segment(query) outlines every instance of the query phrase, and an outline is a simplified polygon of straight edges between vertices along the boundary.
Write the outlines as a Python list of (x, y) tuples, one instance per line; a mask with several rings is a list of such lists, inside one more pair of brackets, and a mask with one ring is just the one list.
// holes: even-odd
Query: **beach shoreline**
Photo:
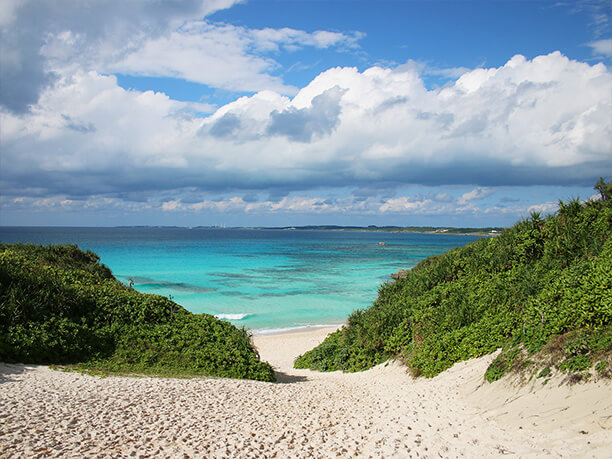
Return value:
[(289, 335), (313, 332), (321, 330), (325, 330), (328, 334), (339, 329), (345, 325), (345, 323), (333, 323), (331, 324), (325, 324), (307, 325), (291, 327), (268, 329), (254, 329), (249, 331), (253, 337), (268, 336)]
[(511, 454), (520, 457), (604, 457), (611, 452), (612, 386), (604, 382), (565, 386), (552, 381), (546, 386), (513, 387), (509, 380), (488, 384), (482, 378), (494, 355), (461, 362), (436, 377), (414, 379), (402, 365), (392, 361), (361, 373), (321, 372), (293, 369), (294, 358), (320, 343), (336, 327), (314, 328), (291, 333), (252, 336), (261, 358), (269, 362), (277, 373), (277, 383), (213, 378), (100, 377), (56, 371), (42, 365), (0, 365), (0, 457), (149, 456), (164, 457), (366, 457), (469, 457)]

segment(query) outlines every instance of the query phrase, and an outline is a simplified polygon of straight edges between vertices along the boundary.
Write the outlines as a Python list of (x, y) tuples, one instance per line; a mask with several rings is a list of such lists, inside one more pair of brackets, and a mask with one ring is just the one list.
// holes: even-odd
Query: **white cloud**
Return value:
[[(354, 68), (334, 68), (322, 73), (291, 99), (274, 91), (262, 91), (227, 104), (205, 119), (192, 117), (193, 105), (172, 100), (162, 93), (127, 91), (117, 86), (116, 78), (82, 70), (63, 76), (45, 91), (30, 113), (21, 115), (1, 112), (3, 161), (3, 195), (22, 196), (25, 183), (36, 193), (72, 198), (118, 193), (174, 194), (186, 188), (221, 194), (235, 190), (278, 190), (282, 192), (351, 186), (391, 188), (409, 183), (470, 185), (478, 187), (460, 199), (467, 208), (497, 185), (562, 184), (584, 183), (598, 177), (610, 158), (612, 147), (612, 76), (604, 64), (588, 65), (555, 53), (529, 60), (517, 55), (501, 68), (477, 69), (464, 74), (454, 85), (427, 91), (417, 70), (374, 67), (361, 72)], [(420, 199), (393, 197), (384, 202), (361, 201), (350, 204), (368, 212), (419, 211), (418, 206), (449, 205), (448, 197)], [(282, 128), (271, 128), (284, 113)], [(283, 205), (299, 208), (300, 204), (287, 202)], [(242, 203), (226, 203), (227, 209)], [(246, 203), (254, 210), (258, 203)]]
[[(34, 107), (31, 114), (19, 117), (3, 112), (0, 118), (3, 127), (1, 143), (7, 148), (6, 158), (9, 168), (16, 172), (29, 171), (34, 163), (36, 170), (42, 173), (64, 172), (76, 174), (76, 181), (80, 172), (88, 171), (103, 174), (107, 171), (112, 175), (125, 173), (155, 164), (170, 167), (183, 167), (187, 165), (181, 155), (174, 153), (184, 129), (191, 123), (190, 113), (193, 105), (172, 100), (162, 93), (127, 91), (117, 86), (115, 77), (100, 75), (94, 72), (79, 72), (69, 77), (61, 78), (53, 89), (43, 93), (38, 105)], [(75, 129), (74, 126), (83, 126), (87, 129)]]
[(528, 207), (527, 211), (528, 213), (535, 212), (546, 214), (551, 214), (557, 211), (559, 208), (558, 202), (546, 202), (539, 204), (533, 205)]
[(423, 70), (425, 74), (439, 76), (451, 79), (455, 79), (460, 77), (466, 73), (467, 73), (473, 70), (465, 67), (435, 68), (429, 67)]
[(410, 197), (399, 197), (386, 200), (379, 208), (381, 213), (394, 212), (398, 212), (416, 214), (421, 212), (426, 209), (430, 212), (433, 210), (432, 205), (432, 201), (428, 199), (424, 200), (415, 200)]
[[(272, 74), (281, 67), (269, 54), (282, 50), (290, 51), (305, 47), (350, 49), (364, 36), (358, 32), (344, 33), (319, 30), (311, 33), (290, 28), (274, 29), (253, 29), (220, 23), (213, 23), (201, 18), (217, 10), (230, 6), (235, 0), (206, 0), (183, 2), (156, 2), (155, 8), (148, 8), (146, 1), (130, 2), (109, 1), (85, 5), (81, 2), (65, 0), (52, 4), (43, 3), (39, 12), (33, 3), (25, 2), (19, 5), (8, 3), (0, 16), (3, 25), (3, 40), (7, 40), (7, 51), (3, 57), (3, 84), (7, 87), (3, 94), (3, 104), (12, 109), (27, 102), (35, 102), (40, 89), (57, 75), (68, 75), (75, 72), (93, 70), (98, 72), (178, 78), (226, 90), (254, 92), (266, 89), (293, 95), (297, 89), (284, 83), (281, 78)], [(31, 83), (23, 95), (18, 90), (25, 83)]]
[(310, 33), (289, 28), (275, 29), (252, 29), (202, 20), (212, 12), (231, 6), (237, 0), (191, 0), (179, 2), (163, 0), (84, 2), (65, 0), (50, 2), (21, 2), (5, 1), (0, 7), (0, 22), (3, 44), (2, 65), (0, 69), (2, 106), (16, 113), (23, 113), (36, 103), (42, 90), (59, 78), (86, 71), (178, 78), (226, 90), (254, 92), (268, 89), (284, 94), (294, 94), (298, 89), (284, 83), (280, 77), (272, 75), (281, 67), (269, 54), (281, 50), (291, 51), (303, 47), (350, 49), (364, 36), (358, 32), (345, 33), (320, 30)]
[[(172, 199), (156, 196), (144, 200), (132, 201), (116, 196), (95, 195), (84, 198), (71, 198), (64, 195), (45, 197), (20, 196), (1, 202), (3, 212), (25, 210), (29, 213), (62, 212), (66, 215), (85, 214), (89, 212), (99, 212), (140, 215), (152, 212), (160, 218), (191, 217), (191, 221), (212, 216), (248, 216), (269, 225), (275, 222), (294, 222), (305, 215), (309, 218), (318, 216), (330, 222), (346, 216), (366, 216), (370, 222), (378, 217), (383, 216), (387, 222), (394, 221), (401, 225), (407, 224), (406, 217), (442, 217), (449, 221), (459, 218), (482, 219), (480, 224), (511, 224), (535, 211), (546, 215), (558, 211), (558, 202), (550, 201), (531, 205), (525, 204), (511, 206), (492, 204), (477, 206), (474, 202), (460, 207), (454, 200), (437, 201), (431, 197), (437, 195), (434, 191), (426, 196), (418, 194), (404, 194), (394, 197), (383, 197), (379, 194), (363, 198), (353, 195), (341, 197), (315, 197), (296, 192), (277, 200), (271, 199), (258, 200), (230, 194), (220, 197), (195, 200), (187, 193)], [(593, 195), (590, 199), (599, 198)]]
[(214, 200), (205, 200), (193, 203), (184, 203), (179, 200), (173, 200), (162, 203), (161, 208), (165, 211), (174, 211), (200, 213), (207, 211), (211, 211), (223, 213), (228, 212), (263, 213), (332, 213), (342, 211), (337, 203), (325, 202), (325, 199), (300, 196), (285, 197), (278, 201), (267, 200), (265, 201), (249, 202), (245, 201), (243, 197), (237, 196), (227, 198)]
[(204, 21), (188, 23), (179, 29), (166, 35), (133, 43), (126, 47), (130, 50), (120, 59), (103, 64), (109, 72), (139, 75), (164, 76), (183, 79), (208, 85), (213, 87), (237, 91), (255, 91), (268, 89), (287, 94), (295, 93), (296, 89), (283, 83), (281, 78), (269, 75), (279, 65), (272, 59), (252, 53), (252, 47), (256, 44), (248, 29), (227, 25), (212, 24)]
[[(302, 89), (289, 86), (278, 75), (277, 53), (307, 48), (353, 50), (364, 36), (358, 32), (305, 31), (293, 29), (255, 29), (211, 22), (205, 18), (209, 13), (234, 4), (234, 0), (151, 1), (135, 1), (78, 2), (65, 0), (41, 2), (7, 0), (0, 5), (0, 26), (3, 32), (1, 133), (2, 167), (0, 174), (4, 206), (43, 211), (157, 211), (191, 213), (304, 214), (338, 215), (352, 213), (389, 216), (493, 213), (517, 215), (532, 210), (555, 211), (555, 203), (492, 206), (492, 200), (481, 201), (499, 185), (582, 184), (598, 177), (609, 164), (612, 147), (612, 73), (602, 64), (593, 65), (572, 60), (556, 52), (529, 60), (517, 54), (500, 68), (439, 68), (412, 61), (400, 66), (375, 66), (363, 71), (339, 66), (321, 73)], [(175, 101), (162, 93), (123, 90), (112, 72), (179, 78), (223, 89), (254, 92), (221, 107)], [(462, 196), (436, 191), (423, 196), (397, 192), (403, 185), (460, 185)], [(458, 80), (428, 91), (423, 80), (425, 74)], [(611, 56), (612, 41), (605, 39), (589, 43), (595, 54)], [(379, 190), (335, 198), (320, 190)]]
[(231, 6), (236, 0), (186, 0), (179, 2), (171, 0), (141, 0), (137, 1), (109, 0), (94, 2), (86, 2), (75, 0), (38, 1), (24, 0), (20, 2), (5, 1), (0, 4), (0, 25), (2, 37), (2, 64), (0, 68), (0, 99), (4, 108), (17, 113), (24, 113), (31, 104), (35, 104), (42, 90), (54, 82), (59, 74), (66, 75), (81, 70), (91, 70), (104, 71), (102, 64), (119, 59), (130, 50), (129, 46), (144, 40), (152, 40), (177, 28), (185, 21), (194, 17), (201, 18), (217, 10)]
[(355, 47), (362, 34), (357, 33), (345, 34), (337, 32), (317, 31), (312, 33), (288, 28), (276, 29), (252, 29), (226, 24), (221, 24), (204, 21), (190, 21), (168, 34), (151, 39), (137, 39), (123, 48), (127, 50), (121, 59), (109, 56), (113, 60), (104, 66), (108, 71), (129, 74), (164, 76), (183, 79), (219, 88), (237, 91), (249, 91), (272, 90), (285, 94), (295, 94), (296, 88), (284, 84), (280, 78), (270, 74), (278, 68), (277, 62), (264, 54), (282, 49), (290, 51), (308, 46), (319, 48), (340, 47)]
[(327, 31), (321, 30), (310, 33), (300, 30), (289, 28), (274, 29), (270, 28), (260, 29), (248, 29), (235, 27), (234, 29), (259, 51), (279, 51), (280, 47), (290, 50), (294, 50), (309, 46), (321, 49), (333, 47), (339, 47), (354, 48), (358, 46), (357, 42), (366, 35), (359, 32), (344, 33)]
[(447, 193), (443, 192), (439, 193), (434, 193), (431, 198), (435, 201), (442, 202), (449, 202), (453, 201), (453, 200), (452, 196)]
[(200, 214), (210, 212), (220, 213), (287, 214), (370, 214), (438, 215), (444, 213), (452, 214), (471, 213), (473, 209), (458, 208), (448, 203), (436, 202), (430, 199), (417, 196), (403, 196), (395, 198), (380, 199), (376, 197), (360, 200), (350, 197), (335, 199), (327, 199), (296, 194), (285, 197), (278, 201), (270, 200), (247, 202), (240, 196), (227, 197), (222, 199), (206, 200), (195, 202), (183, 202), (179, 200), (172, 200), (161, 203), (161, 210), (168, 212), (175, 212)]
[(607, 39), (603, 39), (592, 42), (588, 44), (592, 49), (594, 54), (600, 56), (605, 56), (612, 59), (612, 38)]
[(471, 201), (481, 199), (493, 193), (493, 190), (488, 188), (480, 188), (480, 187), (468, 192), (463, 194), (456, 202), (460, 205), (465, 205)]

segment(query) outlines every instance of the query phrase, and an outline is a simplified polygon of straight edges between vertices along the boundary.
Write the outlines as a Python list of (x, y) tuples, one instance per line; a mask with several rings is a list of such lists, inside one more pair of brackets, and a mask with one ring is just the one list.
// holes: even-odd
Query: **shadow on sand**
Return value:
[(0, 384), (11, 381), (15, 380), (14, 376), (20, 375), (28, 369), (26, 365), (22, 364), (16, 364), (0, 363)]
[(283, 373), (284, 372), (275, 371), (276, 379), (276, 383), (283, 384), (288, 384), (307, 381), (309, 377), (305, 376), (294, 375)]

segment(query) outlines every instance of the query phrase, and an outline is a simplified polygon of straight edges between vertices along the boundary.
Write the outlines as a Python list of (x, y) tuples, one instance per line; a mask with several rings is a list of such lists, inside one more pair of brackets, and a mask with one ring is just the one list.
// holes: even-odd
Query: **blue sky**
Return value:
[[(257, 29), (289, 27), (309, 32), (328, 30), (343, 33), (355, 32), (361, 34), (355, 48), (307, 49), (270, 53), (280, 66), (271, 73), (281, 76), (286, 83), (303, 88), (315, 76), (329, 68), (339, 66), (355, 66), (362, 70), (376, 64), (397, 65), (413, 60), (432, 67), (432, 71), (457, 68), (496, 67), (503, 65), (509, 58), (518, 53), (530, 58), (558, 50), (570, 58), (585, 61), (597, 61), (603, 56), (594, 56), (589, 43), (610, 33), (609, 26), (597, 25), (594, 18), (597, 2), (587, 3), (582, 8), (572, 2), (489, 0), (370, 1), (330, 0), (285, 1), (256, 0), (246, 2), (214, 13), (208, 19), (213, 22), (226, 23)], [(204, 100), (219, 104), (228, 103), (236, 97), (236, 93), (216, 90), (206, 85), (173, 78), (140, 77), (135, 75), (119, 75), (119, 85), (126, 88), (162, 91), (174, 98), (195, 101)], [(429, 86), (445, 84), (451, 79), (444, 75), (427, 74), (424, 79)], [(601, 7), (602, 14), (606, 12), (603, 1)]]
[(41, 2), (11, 0), (0, 5), (0, 25), (5, 46), (0, 67), (1, 225), (243, 225), (353, 224), (461, 226), (510, 225), (534, 210), (553, 213), (558, 199), (591, 197), (598, 176), (612, 177), (612, 33), (609, 1), (316, 1), (218, 0), (107, 2), (88, 4), (69, 0)]

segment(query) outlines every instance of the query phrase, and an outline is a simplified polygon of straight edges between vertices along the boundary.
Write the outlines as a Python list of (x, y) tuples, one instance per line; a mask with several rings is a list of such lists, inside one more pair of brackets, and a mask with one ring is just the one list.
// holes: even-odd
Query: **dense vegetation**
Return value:
[(99, 257), (91, 251), (82, 251), (76, 246), (40, 246), (28, 244), (0, 245), (0, 361), (11, 362), (58, 364), (79, 363), (78, 367), (109, 372), (173, 375), (204, 375), (272, 381), (275, 375), (269, 364), (260, 361), (246, 331), (206, 314), (193, 314), (165, 297), (140, 293), (120, 283), (106, 266), (99, 263)]
[(595, 366), (596, 371), (609, 375), (612, 350), (612, 191), (602, 179), (596, 186), (603, 199), (582, 203), (577, 199), (560, 205), (558, 212), (545, 218), (536, 213), (493, 238), (483, 238), (471, 244), (422, 261), (403, 278), (383, 285), (375, 302), (369, 309), (356, 311), (349, 318), (346, 326), (327, 337), (323, 343), (296, 360), (296, 367), (329, 371), (333, 370), (356, 371), (366, 369), (393, 357), (403, 360), (416, 375), (434, 376), (459, 361), (488, 354), (503, 346), (503, 350), (484, 376), (490, 381), (496, 380), (510, 369), (532, 365), (544, 377), (553, 369), (569, 372), (579, 372)]

